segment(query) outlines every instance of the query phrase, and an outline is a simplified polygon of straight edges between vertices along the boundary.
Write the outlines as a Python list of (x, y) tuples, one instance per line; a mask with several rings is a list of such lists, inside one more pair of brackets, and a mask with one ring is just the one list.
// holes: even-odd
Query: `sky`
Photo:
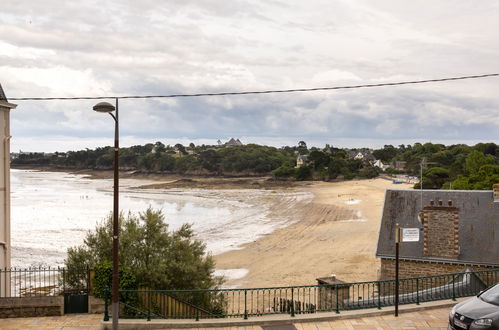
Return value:
[[(0, 80), (7, 97), (52, 97), (154, 95), (340, 86), (448, 77), (499, 72), (499, 2), (490, 0), (475, 1), (327, 0), (296, 1), (292, 0), (172, 0), (112, 1), (2, 0), (0, 16)], [(121, 146), (159, 142), (172, 145), (178, 143), (215, 144), (218, 139), (225, 141), (234, 136), (243, 142), (279, 146), (297, 144), (300, 140), (319, 147), (328, 144), (339, 147), (381, 147), (385, 144), (428, 142), (451, 144), (456, 143), (499, 142), (499, 77), (421, 85), (270, 95), (223, 96), (196, 98), (121, 100), (119, 105)], [(112, 117), (91, 110), (97, 100), (73, 101), (11, 101), (19, 106), (11, 112), (11, 151), (68, 151), (113, 144), (114, 128)]]

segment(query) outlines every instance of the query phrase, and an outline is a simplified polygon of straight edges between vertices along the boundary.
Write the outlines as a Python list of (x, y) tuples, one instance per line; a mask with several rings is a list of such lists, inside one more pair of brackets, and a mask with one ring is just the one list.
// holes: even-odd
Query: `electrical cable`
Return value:
[(451, 81), (483, 78), (499, 76), (499, 73), (488, 74), (465, 76), (431, 79), (407, 81), (354, 85), (326, 87), (272, 90), (252, 91), (228, 92), (206, 93), (182, 94), (156, 95), (139, 95), (117, 96), (100, 96), (94, 97), (90, 96), (72, 97), (19, 97), (9, 98), (9, 100), (16, 101), (37, 101), (60, 100), (89, 100), (112, 99), (138, 99), (161, 98), (178, 98), (197, 97), (220, 96), (229, 96), (246, 95), (265, 94), (288, 93), (302, 92), (323, 91), (350, 89), (370, 88), (379, 87), (407, 85), (431, 83)]

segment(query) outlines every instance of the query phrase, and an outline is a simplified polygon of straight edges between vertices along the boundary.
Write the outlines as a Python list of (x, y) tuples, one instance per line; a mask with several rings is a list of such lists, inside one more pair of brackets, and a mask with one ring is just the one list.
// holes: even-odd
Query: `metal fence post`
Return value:
[(245, 320), (248, 319), (247, 301), (247, 291), (245, 288), (244, 293), (244, 318)]
[(291, 290), (291, 317), (294, 317), (295, 315), (294, 297), (294, 287), (292, 287)]
[(106, 287), (104, 294), (104, 302), (105, 304), (104, 317), (103, 321), (109, 321), (109, 317), (108, 302), (108, 295), (109, 291)]
[(418, 305), (420, 304), (419, 297), (419, 278), (416, 278), (416, 304)]
[(455, 286), (455, 275), (451, 276), (453, 277), (452, 288), (452, 300), (455, 301), (456, 301)]
[(66, 291), (65, 286), (65, 278), (66, 280), (65, 272), (65, 268), (61, 269), (63, 270), (63, 293), (67, 292)]
[(381, 286), (382, 284), (379, 280), (378, 284), (377, 301), (377, 309), (381, 309)]
[(148, 298), (148, 308), (147, 321), (151, 321), (151, 292), (149, 291), (147, 292)]
[(338, 286), (336, 283), (335, 287), (336, 297), (336, 312), (337, 314), (341, 313), (339, 311), (339, 295)]

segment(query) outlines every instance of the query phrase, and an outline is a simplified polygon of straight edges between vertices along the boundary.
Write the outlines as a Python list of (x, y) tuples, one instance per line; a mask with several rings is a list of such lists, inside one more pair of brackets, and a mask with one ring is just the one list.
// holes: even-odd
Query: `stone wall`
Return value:
[(99, 314), (103, 314), (104, 312), (105, 307), (105, 303), (103, 299), (98, 298), (89, 295), (88, 298), (88, 313)]
[(325, 285), (319, 287), (318, 305), (317, 308), (319, 310), (333, 310), (337, 308), (343, 309), (345, 305), (345, 302), (348, 302), (350, 298), (349, 295), (349, 291), (350, 287), (348, 285), (344, 285), (332, 286)]
[[(459, 264), (452, 264), (440, 262), (431, 262), (407, 260), (400, 260), (399, 265), (399, 278), (406, 278), (428, 276), (445, 274), (463, 272), (467, 269), (474, 270), (487, 270), (494, 269), (494, 267), (478, 266)], [(381, 263), (380, 280), (391, 280), (395, 279), (395, 259), (387, 259), (381, 258)]]
[(0, 318), (24, 317), (45, 316), (60, 316), (64, 314), (64, 300), (63, 296), (56, 296), (54, 297), (32, 297), (10, 298), (0, 298)]
[[(452, 264), (440, 262), (432, 262), (400, 260), (399, 265), (399, 279), (430, 276), (464, 272), (467, 269), (475, 271), (484, 270), (491, 270), (496, 268), (493, 267)], [(449, 279), (444, 277), (439, 278), (433, 278), (421, 281), (417, 283), (414, 281), (402, 281), (400, 284), (400, 293), (407, 293), (431, 287), (438, 287), (448, 283)], [(380, 280), (395, 280), (395, 259), (382, 259), (381, 258), (381, 265)], [(382, 295), (392, 295), (395, 291), (395, 284), (391, 282), (382, 285), (379, 290)], [(484, 282), (490, 285), (486, 278), (481, 278)]]

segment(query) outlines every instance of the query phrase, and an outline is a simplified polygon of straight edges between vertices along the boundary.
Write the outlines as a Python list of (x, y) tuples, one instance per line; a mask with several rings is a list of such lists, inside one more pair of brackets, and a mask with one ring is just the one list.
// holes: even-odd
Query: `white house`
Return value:
[(377, 167), (384, 171), (390, 166), (388, 165), (383, 164), (381, 160), (377, 160), (371, 164), (375, 167)]
[(306, 165), (306, 164), (308, 160), (308, 156), (306, 155), (298, 155), (297, 157), (296, 164), (296, 168), (298, 168), (302, 166)]
[[(8, 102), (2, 87), (0, 83), (0, 156), (1, 157), (0, 164), (0, 268), (10, 268), (11, 264), (10, 224), (10, 137), (10, 110), (14, 109), (18, 106)], [(4, 274), (0, 281), (0, 296), (10, 296), (10, 285), (6, 285), (6, 279)]]

